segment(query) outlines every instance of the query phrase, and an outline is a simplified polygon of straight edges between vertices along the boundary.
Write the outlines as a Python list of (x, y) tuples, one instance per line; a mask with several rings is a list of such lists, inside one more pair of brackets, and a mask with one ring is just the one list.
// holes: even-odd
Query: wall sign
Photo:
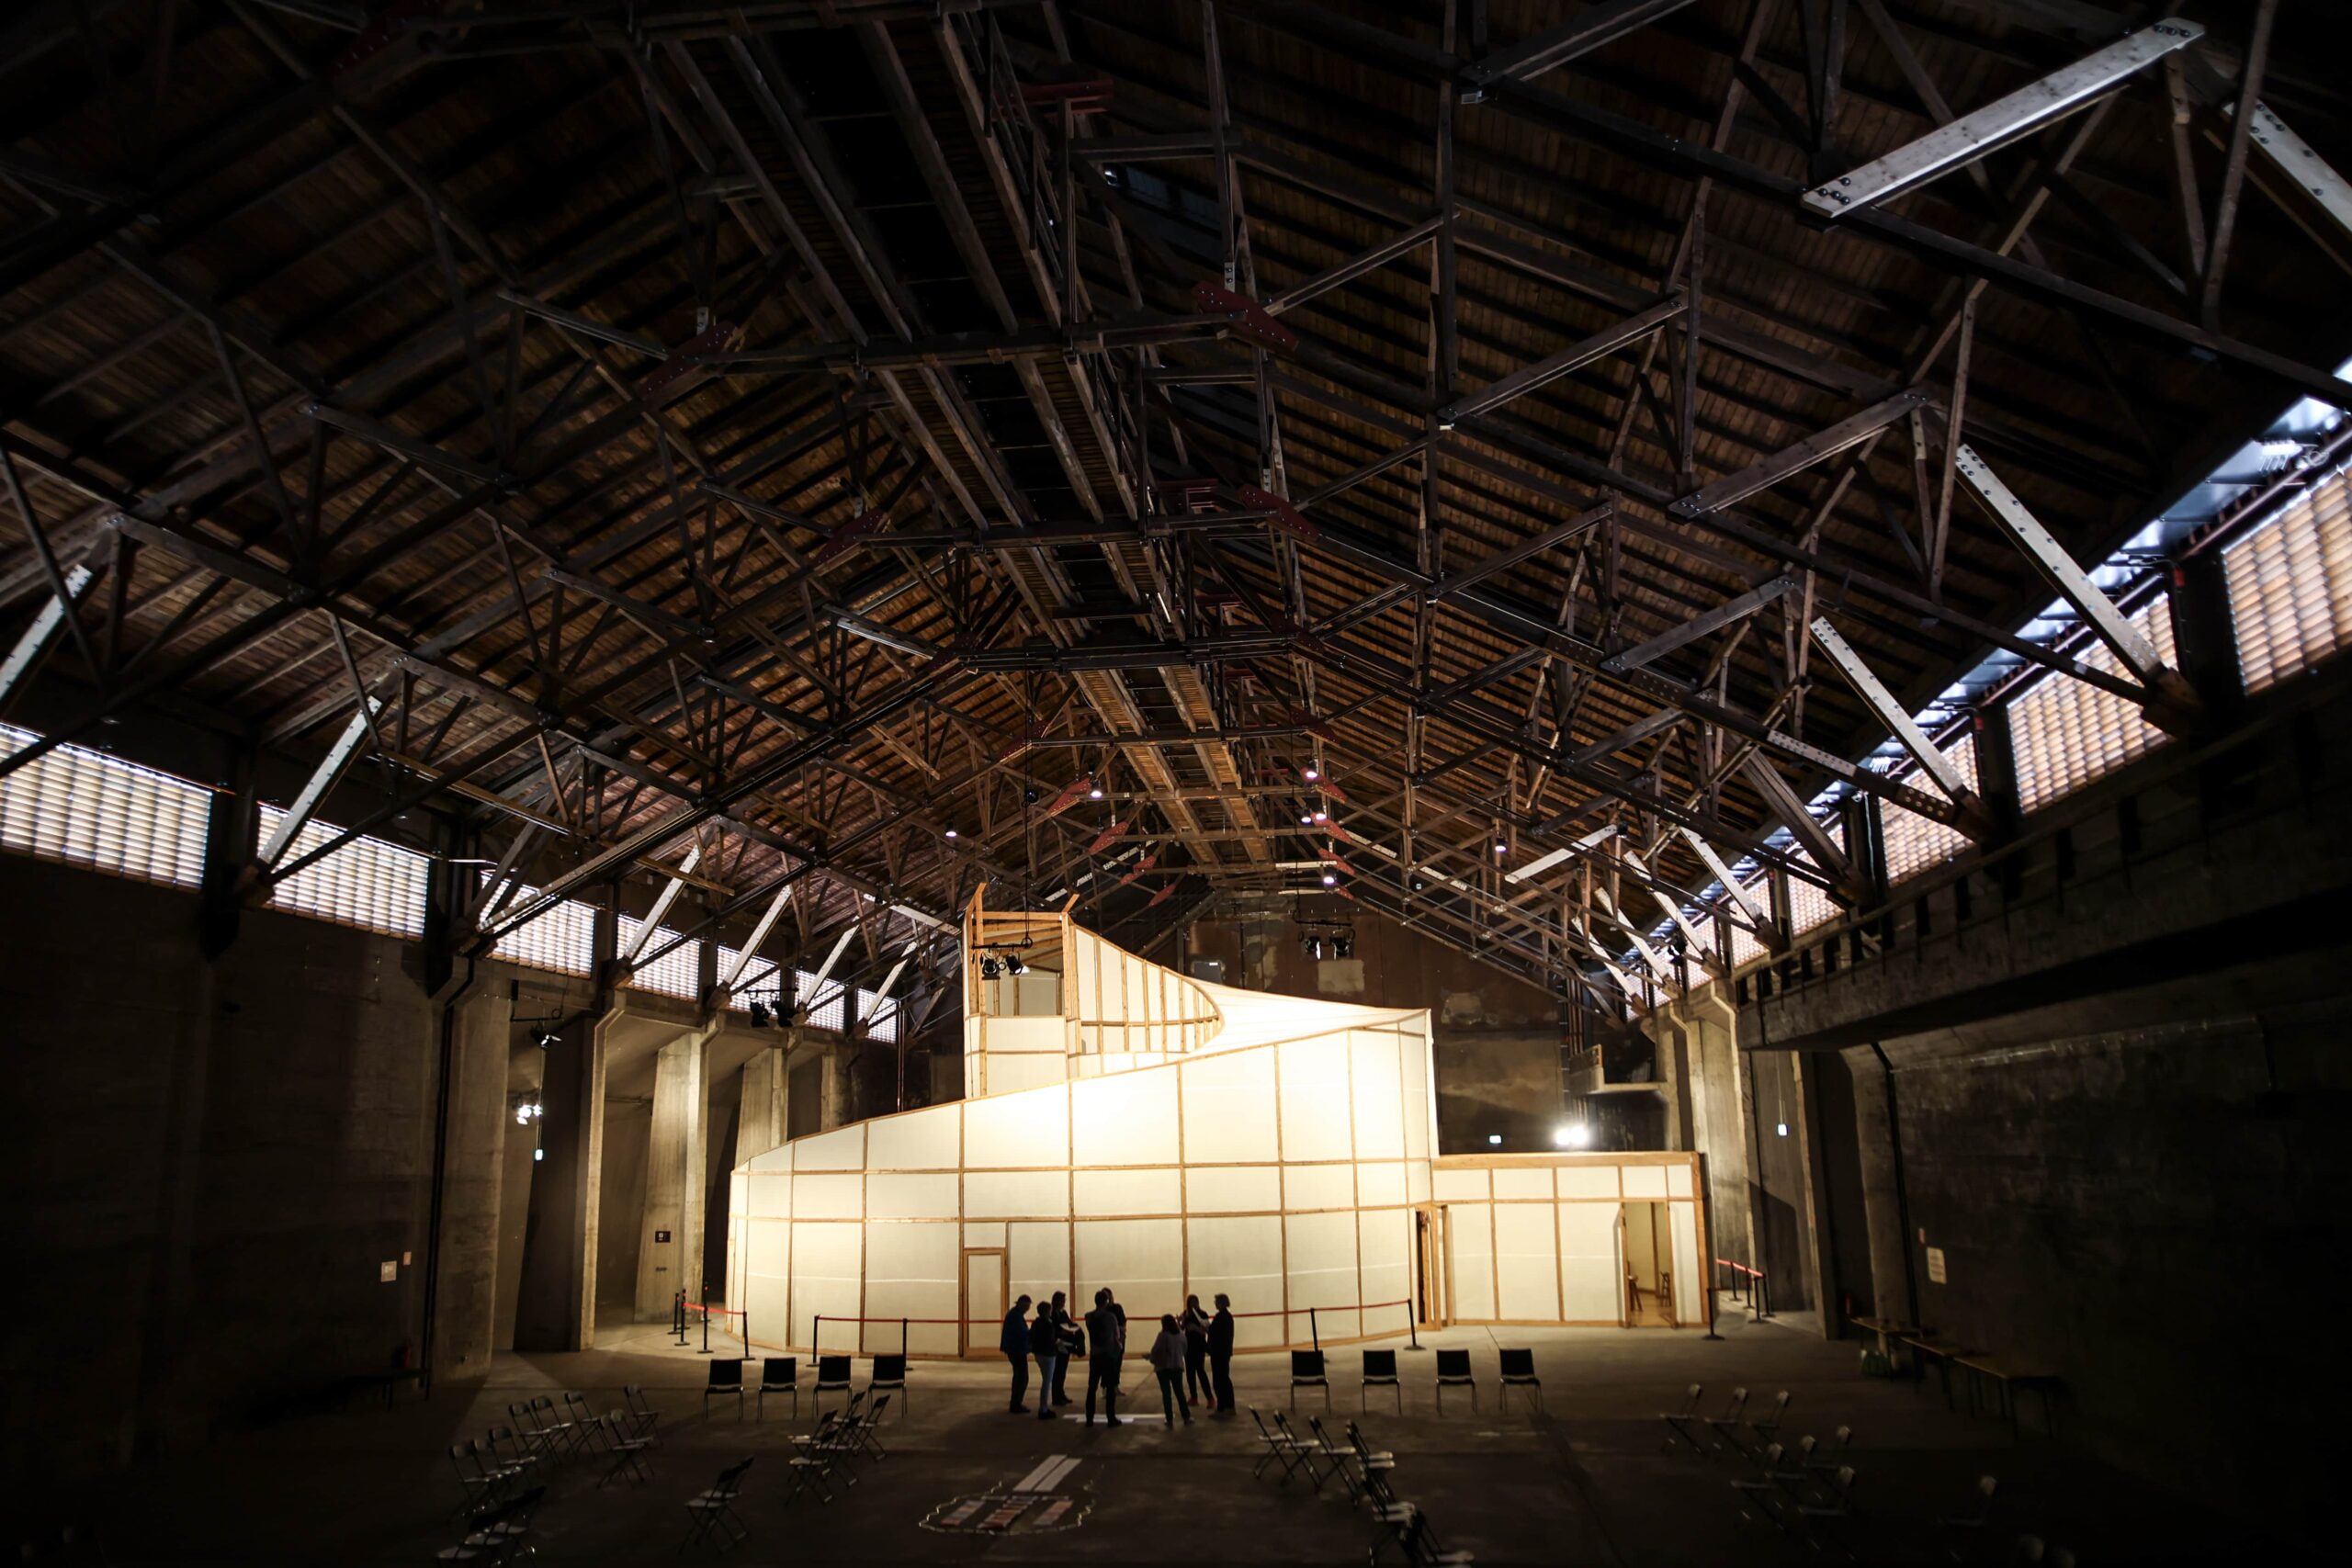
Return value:
[(672, 1242), (672, 1232), (667, 1229), (657, 1229), (654, 1234), (654, 1239), (657, 1244), (665, 1244)]
[(1940, 1247), (1929, 1247), (1926, 1251), (1928, 1277), (1931, 1282), (1941, 1285), (1948, 1282), (1944, 1250)]
[(395, 1282), (398, 1278), (398, 1262), (387, 1260), (379, 1263), (379, 1282)]

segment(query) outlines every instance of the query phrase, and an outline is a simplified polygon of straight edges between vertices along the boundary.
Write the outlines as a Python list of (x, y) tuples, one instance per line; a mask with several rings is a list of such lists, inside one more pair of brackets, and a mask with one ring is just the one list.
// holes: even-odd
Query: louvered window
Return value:
[[(744, 1011), (752, 999), (771, 1003), (783, 976), (780, 966), (770, 960), (754, 955), (734, 985), (729, 1004), (732, 1010)], [(727, 944), (720, 944), (718, 972), (722, 980), (731, 971), (742, 951)]]
[[(700, 996), (699, 962), (702, 943), (697, 940), (682, 942), (650, 964), (644, 964), (640, 954), (640, 966), (632, 973), (628, 984), (633, 987), (651, 990), (692, 1000)], [(619, 921), (619, 948), (628, 953), (642, 925), (638, 920), (623, 915)], [(677, 938), (680, 933), (666, 928), (658, 928), (646, 942), (645, 953), (650, 953)]]
[[(594, 906), (579, 901), (563, 901), (496, 940), (493, 956), (527, 966), (576, 975), (591, 975), (594, 965), (594, 929), (597, 911)], [(519, 887), (504, 907), (509, 914), (537, 897), (535, 889)], [(501, 915), (484, 922), (494, 927)]]
[(2352, 641), (2352, 480), (2339, 472), (2312, 486), (2305, 495), (2224, 549), (2223, 567), (2245, 687), (2254, 693), (2311, 668)]
[[(2031, 812), (2148, 753), (2167, 738), (2146, 719), (2134, 703), (2108, 690), (2062, 675), (2051, 675), (2009, 705), (2021, 806)], [(2176, 663), (2168, 602), (2158, 597), (2131, 617), (2166, 664)], [(2120, 662), (2103, 643), (2094, 643), (2077, 657), (2086, 666), (2122, 674)]]
[[(430, 861), (425, 855), (374, 838), (363, 837), (348, 843), (276, 885), (269, 900), (272, 907), (394, 935), (417, 937), (423, 932)], [(314, 818), (305, 824), (277, 863), (289, 864), (334, 839), (342, 830)], [(284, 811), (266, 805), (260, 809), (259, 840), (266, 844), (284, 819)]]
[[(1764, 955), (1767, 950), (1760, 939), (1743, 925), (1734, 924), (1731, 929), (1731, 963), (1735, 969)], [(1760, 874), (1750, 881), (1740, 884), (1748, 904), (1769, 911), (1771, 904), (1768, 876)]]
[[(202, 879), (211, 792), (186, 781), (83, 748), (64, 745), (0, 778), (0, 844), (38, 857), (158, 883), (195, 887)], [(12, 754), (39, 739), (30, 732), (0, 725), (0, 754)]]
[(816, 974), (806, 971), (797, 971), (797, 997), (808, 1010), (805, 1021), (808, 1026), (838, 1032), (843, 1029), (846, 994), (840, 983), (828, 978), (819, 997)]
[[(1961, 830), (1883, 800), (1880, 805), (1887, 882), (1892, 886), (1955, 857), (1972, 842)], [(1976, 790), (1978, 777), (1973, 736), (1963, 734), (1941, 750), (1970, 791)], [(1941, 794), (1924, 772), (1914, 771), (1905, 781), (1925, 793)]]
[[(1791, 934), (1799, 936), (1839, 916), (1845, 911), (1823, 888), (1795, 876), (1787, 877)], [(1791, 843), (1786, 852), (1793, 863), (1810, 868), (1815, 865), (1814, 858), (1799, 846)], [(1823, 830), (1840, 851), (1847, 849), (1842, 825), (1823, 824)]]
[(898, 1004), (895, 1000), (861, 987), (856, 993), (859, 1016), (865, 1020), (865, 1032), (869, 1040), (884, 1043), (895, 1043), (898, 1038)]

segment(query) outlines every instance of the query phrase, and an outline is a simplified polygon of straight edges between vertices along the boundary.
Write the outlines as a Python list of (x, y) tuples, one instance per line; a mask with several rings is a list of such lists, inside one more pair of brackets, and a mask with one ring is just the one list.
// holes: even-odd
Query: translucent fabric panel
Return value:
[(959, 1214), (960, 1181), (954, 1172), (911, 1174), (878, 1171), (865, 1177), (865, 1216), (870, 1219), (956, 1219)]
[(1449, 1255), (1449, 1281), (1453, 1290), (1452, 1314), (1462, 1319), (1485, 1320), (1495, 1317), (1491, 1205), (1485, 1203), (1454, 1203), (1447, 1209), (1446, 1238)]
[(1432, 1108), (1429, 1040), (1417, 1025), (1402, 1035), (1399, 1052), (1400, 1092), (1404, 1100), (1404, 1152), (1408, 1158), (1425, 1160), (1434, 1153), (1431, 1135)]
[(1311, 1214), (1290, 1213), (1284, 1217), (1287, 1275), (1290, 1286), (1289, 1305), (1294, 1314), (1306, 1307), (1353, 1307), (1359, 1303), (1355, 1247), (1356, 1220), (1352, 1213)]
[(1006, 1224), (1001, 1221), (975, 1223), (967, 1222), (964, 1227), (964, 1245), (968, 1247), (990, 1247), (1001, 1248), (1006, 1246)]
[(1355, 1204), (1354, 1176), (1352, 1165), (1284, 1165), (1283, 1168), (1283, 1209), (1292, 1212), (1320, 1209), (1351, 1208)]
[(1209, 1303), (1218, 1292), (1229, 1292), (1237, 1317), (1237, 1345), (1244, 1347), (1260, 1347), (1282, 1343), (1282, 1221), (1269, 1215), (1230, 1218), (1193, 1217), (1186, 1224), (1191, 1291)]
[(1057, 1221), (1047, 1223), (1015, 1223), (1006, 1225), (1006, 1244), (1014, 1295), (1027, 1293), (1037, 1299), (1046, 1299), (1054, 1290), (1072, 1290), (1069, 1223)]
[(1680, 1325), (1702, 1324), (1706, 1311), (1703, 1293), (1709, 1277), (1698, 1247), (1698, 1215), (1695, 1203), (1677, 1203), (1670, 1205), (1670, 1220), (1676, 1317)]
[(1175, 1215), (1182, 1213), (1182, 1174), (1174, 1167), (1147, 1169), (1076, 1169), (1073, 1178), (1073, 1210), (1077, 1215)]
[(1357, 1167), (1357, 1203), (1363, 1207), (1401, 1205), (1409, 1201), (1404, 1165), (1400, 1162), (1360, 1162)]
[(800, 1325), (816, 1314), (842, 1320), (824, 1326), (820, 1345), (824, 1350), (851, 1351), (859, 1347), (855, 1324), (846, 1321), (859, 1315), (862, 1287), (862, 1225), (858, 1223), (793, 1221), (791, 1269), (792, 1291), (792, 1338), (799, 1338)]
[(1398, 1065), (1399, 1038), (1380, 1031), (1351, 1031), (1350, 1043), (1353, 1105), (1352, 1145), (1356, 1156), (1400, 1156), (1404, 1150), (1405, 1104)]
[(963, 1211), (967, 1216), (984, 1218), (1059, 1217), (1068, 1215), (1070, 1178), (1061, 1170), (1036, 1172), (967, 1172), (963, 1178)]
[(741, 1175), (744, 1212), (757, 1217), (790, 1217), (793, 1177), (786, 1171), (753, 1169)]
[(1404, 1209), (1365, 1210), (1357, 1215), (1359, 1270), (1365, 1310), (1363, 1331), (1367, 1333), (1404, 1332), (1409, 1312), (1413, 1215)]
[(1624, 1272), (1621, 1254), (1620, 1205), (1611, 1201), (1562, 1202), (1557, 1207), (1562, 1268), (1562, 1310), (1565, 1322), (1616, 1323), (1623, 1322)]
[(1072, 1224), (1073, 1271), (1079, 1300), (1091, 1303), (1094, 1291), (1107, 1285), (1125, 1308), (1131, 1322), (1129, 1354), (1138, 1355), (1148, 1348), (1158, 1314), (1181, 1310), (1183, 1297), (1184, 1229), (1180, 1218), (1079, 1221)]
[(1070, 1086), (1072, 1162), (1080, 1166), (1174, 1164), (1181, 1158), (1175, 1076), (1169, 1072), (1154, 1072), (1100, 1078)]
[(922, 1169), (953, 1170), (958, 1164), (962, 1107), (958, 1104), (949, 1104), (877, 1118), (865, 1123), (870, 1164), (875, 1169)]
[(1555, 1178), (1560, 1197), (1618, 1197), (1621, 1192), (1618, 1167), (1611, 1161), (1588, 1156), (1555, 1168)]
[(1690, 1197), (1693, 1192), (1693, 1179), (1691, 1168), (1687, 1164), (1676, 1164), (1666, 1168), (1668, 1181), (1668, 1191), (1671, 1197)]
[(1067, 1085), (1055, 1085), (965, 1101), (964, 1164), (968, 1168), (1067, 1166), (1069, 1162)]
[(1623, 1195), (1630, 1199), (1646, 1199), (1662, 1198), (1667, 1195), (1666, 1168), (1656, 1164), (1629, 1164), (1621, 1168)]
[(854, 1125), (794, 1140), (790, 1143), (795, 1170), (851, 1170), (862, 1168), (865, 1162), (865, 1128), (860, 1125)]
[[(960, 1303), (960, 1250), (955, 1224), (881, 1224), (866, 1225), (865, 1317), (873, 1318), (943, 1319), (944, 1323), (926, 1325), (925, 1340), (943, 1340), (944, 1348), (953, 1350)], [(898, 1324), (868, 1323), (863, 1337), (865, 1352), (899, 1349), (901, 1330)], [(905, 1330), (910, 1350), (917, 1348), (916, 1325), (909, 1325)]]
[(1494, 1207), (1497, 1254), (1496, 1271), (1499, 1298), (1498, 1316), (1507, 1319), (1557, 1321), (1560, 1315), (1561, 1300), (1555, 1206), (1551, 1204), (1498, 1202)]
[(1274, 1047), (1280, 1077), (1282, 1153), (1285, 1159), (1344, 1159), (1351, 1155), (1351, 1103), (1346, 1036), (1339, 1034), (1283, 1043)]
[(1189, 1166), (1184, 1173), (1188, 1211), (1195, 1213), (1223, 1212), (1264, 1213), (1278, 1211), (1282, 1206), (1281, 1178), (1279, 1167), (1211, 1167)]
[(797, 1173), (794, 1179), (793, 1213), (797, 1219), (860, 1219), (865, 1215), (864, 1176), (854, 1173)]
[(1187, 1060), (1177, 1068), (1182, 1079), (1185, 1151), (1188, 1162), (1264, 1161), (1278, 1158), (1272, 1047), (1204, 1055)]
[(1554, 1195), (1554, 1173), (1550, 1168), (1498, 1167), (1492, 1171), (1493, 1191), (1496, 1199), (1551, 1199)]
[(752, 1320), (752, 1333), (756, 1342), (777, 1345), (793, 1342), (787, 1326), (792, 1323), (789, 1271), (792, 1224), (786, 1220), (751, 1219), (743, 1223), (733, 1245), (738, 1248), (734, 1267), (737, 1271), (729, 1282), (728, 1304), (747, 1312)]
[(1440, 1167), (1433, 1172), (1433, 1191), (1440, 1201), (1483, 1200), (1490, 1195), (1489, 1173), (1483, 1168), (1453, 1168)]

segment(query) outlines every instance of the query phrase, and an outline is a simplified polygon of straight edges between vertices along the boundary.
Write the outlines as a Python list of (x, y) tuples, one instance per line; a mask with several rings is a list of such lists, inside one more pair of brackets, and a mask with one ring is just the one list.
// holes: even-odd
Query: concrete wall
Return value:
[(0, 1001), (10, 1076), (0, 1148), (0, 1201), (10, 1216), (17, 1284), (0, 1348), (1, 1459), (19, 1479), (93, 1467), (317, 1399), (335, 1379), (385, 1370), (419, 1350), (438, 1052), (437, 1012), (404, 964), (408, 944), (300, 917), (248, 911), (240, 942), (209, 965), (197, 953), (195, 895), (0, 855)]
[(1441, 1153), (1492, 1153), (1489, 1135), (1501, 1134), (1504, 1152), (1549, 1150), (1561, 1111), (1559, 998), (1492, 970), (1454, 951), (1368, 911), (1350, 910), (1355, 938), (1352, 958), (1315, 960), (1301, 948), (1293, 911), (1195, 921), (1188, 934), (1182, 967), (1201, 957), (1222, 961), (1226, 984), (1283, 994), (1389, 1007), (1430, 1008), (1433, 1021)]

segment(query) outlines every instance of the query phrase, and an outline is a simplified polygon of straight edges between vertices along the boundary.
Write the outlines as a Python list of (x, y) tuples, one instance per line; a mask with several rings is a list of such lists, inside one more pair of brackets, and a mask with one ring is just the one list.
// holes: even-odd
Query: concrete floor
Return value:
[[(892, 1411), (883, 1435), (890, 1452), (837, 1502), (782, 1504), (789, 1432), (805, 1429), (813, 1411), (738, 1421), (732, 1401), (704, 1413), (705, 1359), (641, 1327), (591, 1353), (503, 1356), (487, 1382), (228, 1437), (192, 1455), (121, 1480), (87, 1517), (98, 1562), (424, 1563), (460, 1536), (447, 1445), (505, 1421), (508, 1402), (570, 1387), (609, 1409), (627, 1382), (642, 1382), (663, 1415), (650, 1484), (595, 1488), (602, 1461), (578, 1461), (559, 1479), (538, 1519), (540, 1556), (561, 1562), (677, 1562), (686, 1499), (733, 1460), (756, 1456), (742, 1509), (752, 1531), (736, 1562), (1346, 1563), (1362, 1561), (1371, 1532), (1336, 1494), (1250, 1478), (1258, 1445), (1246, 1406), (1286, 1404), (1286, 1359), (1261, 1354), (1236, 1361), (1241, 1416), (1166, 1430), (1157, 1413), (1118, 1430), (1005, 1414), (1002, 1364), (915, 1363), (910, 1412)], [(1448, 1547), (1474, 1551), (1481, 1563), (1655, 1564), (2018, 1562), (2017, 1537), (2029, 1530), (2074, 1548), (2085, 1563), (2221, 1561), (2247, 1550), (2227, 1524), (2032, 1431), (2013, 1446), (2005, 1424), (1947, 1410), (1936, 1387), (1860, 1377), (1856, 1348), (1732, 1316), (1727, 1303), (1720, 1342), (1670, 1331), (1455, 1329), (1423, 1343), (1470, 1348), (1481, 1376), (1492, 1377), (1498, 1344), (1534, 1347), (1547, 1413), (1498, 1412), (1489, 1386), (1476, 1413), (1453, 1394), (1436, 1415), (1428, 1355), (1405, 1354), (1406, 1414), (1380, 1396), (1361, 1418), (1374, 1441), (1396, 1453), (1396, 1489), (1425, 1506)], [(1792, 1392), (1786, 1437), (1853, 1426), (1858, 1516), (1813, 1551), (1743, 1506), (1729, 1481), (1756, 1473), (1748, 1461), (1668, 1448), (1657, 1411), (1674, 1406), (1691, 1381), (1704, 1382), (1706, 1411), (1744, 1382), (1760, 1408), (1781, 1387)], [(922, 1522), (956, 1498), (1003, 1489), (1057, 1453), (1080, 1461), (1060, 1489), (1077, 1500), (1075, 1529), (991, 1536), (927, 1529)], [(1934, 1527), (1935, 1516), (1965, 1508), (1977, 1476), (1999, 1474), (2002, 1487), (1981, 1546)], [(1335, 1410), (1356, 1414), (1353, 1348), (1333, 1353)], [(1141, 1396), (1149, 1373), (1131, 1359), (1127, 1390)]]

